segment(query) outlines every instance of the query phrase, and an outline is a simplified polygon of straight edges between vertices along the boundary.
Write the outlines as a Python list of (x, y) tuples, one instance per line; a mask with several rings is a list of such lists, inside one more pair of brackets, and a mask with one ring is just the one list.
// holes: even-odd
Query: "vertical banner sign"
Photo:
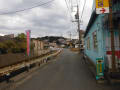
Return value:
[(30, 44), (31, 32), (32, 31), (28, 30), (26, 31), (27, 39), (27, 55), (30, 56)]
[(96, 80), (97, 80), (101, 79), (104, 75), (104, 65), (103, 58), (97, 58), (96, 61)]
[(100, 14), (109, 13), (109, 0), (96, 0), (96, 14)]

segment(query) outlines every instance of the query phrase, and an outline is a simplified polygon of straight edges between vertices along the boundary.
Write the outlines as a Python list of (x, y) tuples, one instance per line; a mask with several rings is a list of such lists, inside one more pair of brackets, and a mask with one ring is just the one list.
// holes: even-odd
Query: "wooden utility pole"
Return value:
[(77, 19), (78, 24), (78, 28), (79, 40), (79, 51), (81, 50), (80, 47), (80, 43), (81, 39), (80, 35), (81, 37), (80, 28), (80, 24), (79, 11), (79, 6), (77, 4), (77, 17), (78, 21)]
[(119, 30), (118, 28), (119, 36), (119, 49), (120, 47), (120, 22), (119, 25)]
[(111, 35), (111, 44), (112, 58), (112, 72), (116, 72), (116, 66), (115, 55), (115, 51), (114, 38), (114, 33), (113, 24), (113, 20), (112, 16), (113, 18), (112, 13), (112, 0), (109, 0), (110, 11), (109, 18), (109, 27)]

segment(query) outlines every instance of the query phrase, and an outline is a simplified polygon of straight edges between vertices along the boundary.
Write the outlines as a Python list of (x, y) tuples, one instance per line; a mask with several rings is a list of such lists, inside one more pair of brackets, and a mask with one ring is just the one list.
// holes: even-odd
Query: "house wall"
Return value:
[[(96, 64), (96, 58), (100, 57), (104, 57), (104, 52), (105, 54), (104, 47), (104, 41), (103, 37), (104, 39), (103, 32), (102, 23), (102, 19), (104, 15), (101, 15), (97, 16), (97, 17), (90, 29), (86, 37), (85, 38), (85, 54), (91, 59), (94, 64)], [(94, 46), (93, 41), (94, 43), (93, 37), (93, 33), (96, 32), (97, 36), (98, 47), (96, 51), (94, 48)], [(89, 37), (90, 41), (90, 49), (87, 49), (87, 41)]]
[[(85, 49), (84, 51), (87, 56), (91, 59), (94, 64), (96, 64), (96, 58), (101, 57), (103, 57), (105, 67), (109, 68), (110, 70), (112, 67), (112, 58), (111, 43), (111, 37), (108, 22), (109, 22), (109, 18), (105, 17), (109, 15), (108, 14), (104, 14), (102, 15), (98, 15), (98, 16), (93, 18), (92, 16), (91, 19), (91, 25), (90, 27), (88, 23), (88, 25), (87, 30), (85, 34)], [(120, 16), (119, 18), (120, 11), (119, 13), (120, 9), (120, 0), (119, 3), (114, 4), (113, 8), (114, 10), (113, 12), (117, 11), (116, 12), (118, 13), (113, 14), (113, 24), (114, 34), (115, 38), (114, 36), (115, 42), (114, 42), (115, 44), (115, 53), (116, 67), (119, 68), (120, 68), (120, 26), (119, 28), (120, 20)], [(98, 46), (98, 50), (94, 50), (93, 38), (93, 34), (96, 30), (97, 36)], [(91, 40), (89, 40), (90, 42), (90, 48), (89, 50), (87, 45), (88, 41), (88, 38)], [(105, 22), (107, 23), (104, 23)]]
[[(108, 56), (112, 56), (111, 55), (106, 53), (111, 52), (111, 37), (110, 32), (108, 28), (104, 28), (102, 22), (102, 18), (103, 20), (104, 15), (99, 15), (94, 22), (91, 27), (86, 37), (85, 38), (85, 54), (91, 59), (94, 64), (96, 64), (96, 58), (101, 57), (102, 57), (106, 65), (108, 61)], [(115, 38), (114, 36), (115, 42), (114, 41), (115, 45), (115, 52), (118, 53), (116, 52), (120, 53), (120, 49), (119, 34), (119, 29), (114, 29), (114, 34)], [(93, 33), (95, 32), (97, 33), (98, 49), (99, 50), (95, 50), (94, 48), (93, 39)], [(90, 49), (87, 49), (87, 41), (89, 37), (90, 41)], [(116, 54), (116, 63), (118, 62), (117, 60), (120, 59), (120, 55)]]

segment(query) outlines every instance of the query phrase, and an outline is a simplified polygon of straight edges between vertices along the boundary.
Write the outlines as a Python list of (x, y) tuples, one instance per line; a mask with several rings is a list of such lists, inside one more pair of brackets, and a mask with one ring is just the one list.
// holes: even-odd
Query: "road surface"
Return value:
[(38, 69), (37, 74), (33, 75), (33, 77), (28, 80), (21, 85), (17, 88), (15, 89), (18, 90), (120, 90), (119, 88), (114, 86), (102, 85), (96, 84), (96, 82), (88, 67), (87, 66), (81, 58), (79, 54), (72, 52), (67, 49), (63, 49), (65, 50), (53, 61), (39, 70)]

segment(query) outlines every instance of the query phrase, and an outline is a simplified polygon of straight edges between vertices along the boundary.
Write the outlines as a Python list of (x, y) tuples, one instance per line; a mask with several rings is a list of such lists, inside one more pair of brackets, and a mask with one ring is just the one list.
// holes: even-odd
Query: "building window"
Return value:
[(90, 38), (88, 36), (87, 43), (87, 49), (90, 50)]
[(98, 48), (98, 43), (97, 38), (97, 34), (96, 30), (93, 34), (93, 44), (94, 50), (96, 50), (97, 52)]

